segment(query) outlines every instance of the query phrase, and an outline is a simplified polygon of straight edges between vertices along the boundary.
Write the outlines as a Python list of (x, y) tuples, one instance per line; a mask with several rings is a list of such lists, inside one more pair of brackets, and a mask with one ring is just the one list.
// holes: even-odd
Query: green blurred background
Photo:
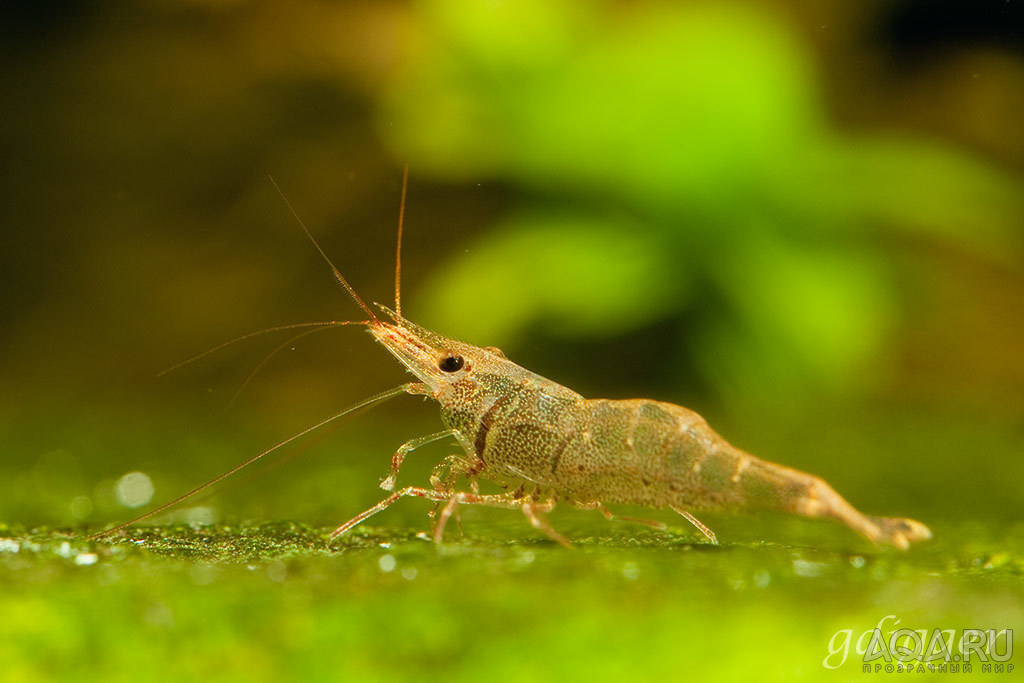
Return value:
[[(245, 378), (288, 333), (243, 342), (158, 379), (158, 371), (234, 336), (279, 324), (358, 317), (266, 178), (273, 175), (339, 267), (367, 299), (390, 302), (402, 164), (410, 164), (403, 277), (406, 315), (423, 325), (476, 344), (500, 346), (514, 361), (591, 397), (654, 397), (696, 408), (731, 442), (760, 456), (820, 474), (862, 510), (922, 519), (947, 538), (1020, 538), (1024, 443), (1024, 16), (1018, 4), (998, 2), (488, 2), (299, 2), (137, 0), (120, 4), (43, 2), (6, 7), (2, 22), (0, 324), (0, 522), (78, 530), (130, 517), (141, 500), (164, 501), (347, 404), (406, 379), (394, 360), (357, 329), (324, 331), (287, 345), (233, 398)], [(280, 468), (184, 507), (166, 519), (197, 522), (286, 519), (328, 527), (375, 503), (391, 451), (405, 440), (437, 430), (436, 408), (406, 397), (344, 424)], [(772, 540), (867, 549), (842, 529), (723, 517), (706, 519), (725, 541)], [(522, 520), (469, 512), (464, 517), (471, 537), (537, 540)], [(385, 528), (426, 529), (425, 505), (406, 501), (375, 521)], [(402, 480), (419, 483), (452, 446), (439, 443), (411, 456)], [(577, 512), (555, 518), (568, 534), (631, 534)], [(444, 609), (444, 588), (404, 593), (408, 610)], [(142, 471), (155, 490), (133, 501), (121, 477)], [(764, 610), (788, 609), (792, 595), (783, 591)], [(729, 616), (743, 631), (762, 612)], [(601, 600), (582, 578), (578, 601)], [(505, 600), (526, 588), (500, 582)], [(45, 675), (25, 658), (24, 679)], [(385, 590), (368, 579), (355, 592)], [(276, 674), (299, 675), (278, 660)], [(822, 670), (812, 656), (804, 673)]]

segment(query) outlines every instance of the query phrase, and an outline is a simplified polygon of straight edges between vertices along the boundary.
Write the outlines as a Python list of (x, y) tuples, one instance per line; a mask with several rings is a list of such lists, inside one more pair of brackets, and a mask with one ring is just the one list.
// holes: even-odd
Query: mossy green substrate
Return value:
[(911, 629), (1024, 627), (1024, 525), (985, 530), (971, 526), (935, 529), (937, 541), (908, 553), (876, 550), (830, 525), (772, 519), (772, 537), (801, 543), (730, 541), (711, 547), (682, 526), (663, 533), (635, 527), (572, 522), (576, 548), (567, 551), (518, 526), (493, 528), (479, 519), (440, 548), (423, 539), (416, 529), (362, 527), (328, 548), (325, 530), (282, 521), (199, 528), (182, 526), (137, 528), (108, 542), (89, 542), (80, 531), (0, 527), (0, 680), (207, 681), (425, 680), (438, 674), (448, 680), (736, 680), (793, 678), (847, 680), (861, 675), (860, 657), (854, 651), (836, 671), (823, 667), (832, 635), (844, 628), (860, 634), (891, 614)]

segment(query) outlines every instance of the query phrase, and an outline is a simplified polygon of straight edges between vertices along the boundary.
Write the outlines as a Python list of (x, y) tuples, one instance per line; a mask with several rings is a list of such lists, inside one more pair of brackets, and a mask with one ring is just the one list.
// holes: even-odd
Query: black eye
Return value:
[(439, 367), (442, 371), (452, 373), (450, 372), (455, 372), (462, 368), (464, 364), (464, 360), (462, 356), (454, 355), (450, 355), (441, 359), (439, 363)]

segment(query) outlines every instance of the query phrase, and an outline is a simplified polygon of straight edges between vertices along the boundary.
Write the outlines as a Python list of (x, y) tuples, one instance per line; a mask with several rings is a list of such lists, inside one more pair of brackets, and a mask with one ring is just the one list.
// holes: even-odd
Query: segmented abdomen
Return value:
[(599, 399), (584, 402), (574, 412), (564, 445), (551, 473), (562, 485), (566, 493), (577, 500), (594, 500), (655, 506), (697, 504), (701, 507), (718, 507), (732, 502), (731, 487), (726, 485), (747, 456), (735, 450), (710, 429), (704, 419), (694, 412), (676, 405), (641, 399), (616, 401)]
[(595, 499), (603, 501), (647, 505), (672, 505), (698, 509), (734, 508), (739, 507), (796, 511), (811, 490), (821, 482), (818, 478), (791, 468), (762, 460), (734, 447), (710, 428), (705, 420), (695, 412), (677, 405), (641, 399), (623, 401), (593, 400), (584, 402), (588, 414), (580, 423), (590, 425), (585, 440), (576, 439), (567, 446), (559, 464), (562, 478), (568, 483), (573, 463), (581, 477), (568, 486), (579, 500)]
[(677, 405), (643, 399), (554, 401), (542, 392), (526, 390), (495, 403), (479, 422), (474, 446), (486, 466), (486, 477), (513, 485), (517, 483), (540, 485), (546, 493), (582, 502), (595, 501), (656, 506), (674, 505), (702, 509), (745, 507), (784, 508), (804, 494), (815, 478), (792, 469), (764, 461), (734, 447), (713, 431), (699, 414)]

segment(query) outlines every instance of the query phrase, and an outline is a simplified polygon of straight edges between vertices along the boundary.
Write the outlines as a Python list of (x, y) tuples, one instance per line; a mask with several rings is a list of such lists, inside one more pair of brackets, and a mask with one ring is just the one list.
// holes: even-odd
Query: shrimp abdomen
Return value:
[(600, 501), (703, 510), (770, 510), (812, 517), (829, 517), (842, 522), (870, 540), (902, 547), (931, 536), (926, 526), (912, 520), (867, 517), (854, 508), (820, 477), (760, 459), (733, 446), (715, 432), (699, 414), (678, 405), (641, 399), (618, 401), (592, 399), (581, 404), (572, 429), (574, 436), (560, 453), (558, 475), (570, 497), (579, 502)]

